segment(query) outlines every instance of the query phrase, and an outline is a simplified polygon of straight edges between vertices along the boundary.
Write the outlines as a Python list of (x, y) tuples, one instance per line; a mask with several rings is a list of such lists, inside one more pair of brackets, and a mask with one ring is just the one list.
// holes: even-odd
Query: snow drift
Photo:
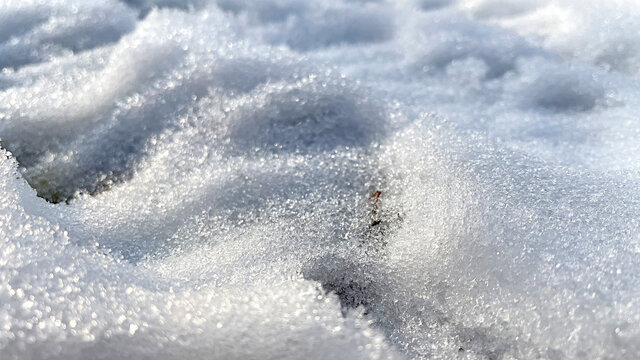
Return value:
[(637, 37), (639, 7), (630, 1), (381, 1), (154, 1), (9, 1), (0, 3), (0, 352), (3, 359), (168, 358), (440, 358), (444, 359), (581, 358), (633, 359), (640, 356), (640, 222), (638, 94), (640, 59)]

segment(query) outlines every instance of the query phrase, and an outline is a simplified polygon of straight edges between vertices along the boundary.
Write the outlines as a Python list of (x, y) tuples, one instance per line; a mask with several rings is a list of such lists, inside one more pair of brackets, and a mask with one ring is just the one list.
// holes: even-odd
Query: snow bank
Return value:
[(156, 358), (637, 358), (640, 335), (638, 213), (640, 206), (638, 167), (638, 50), (634, 48), (637, 6), (630, 2), (516, 1), (210, 1), (99, 1), (66, 0), (46, 3), (17, 1), (0, 4), (0, 122), (0, 256), (0, 352), (9, 359)]

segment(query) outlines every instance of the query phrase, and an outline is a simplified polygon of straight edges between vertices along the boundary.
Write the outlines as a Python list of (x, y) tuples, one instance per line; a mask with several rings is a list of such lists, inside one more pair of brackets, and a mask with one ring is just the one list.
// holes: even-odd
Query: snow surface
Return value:
[(521, 0), (407, 0), (403, 1), (193, 0), (5, 0), (0, 3), (0, 337), (0, 359), (376, 359), (400, 358), (470, 359), (640, 359), (640, 121), (640, 8), (635, 1)]

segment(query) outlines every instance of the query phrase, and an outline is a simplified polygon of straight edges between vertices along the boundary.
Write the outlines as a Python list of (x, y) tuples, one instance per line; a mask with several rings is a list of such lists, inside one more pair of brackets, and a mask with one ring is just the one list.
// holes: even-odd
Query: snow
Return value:
[(470, 359), (575, 358), (632, 359), (640, 357), (640, 228), (639, 125), (637, 121), (640, 56), (637, 37), (639, 7), (632, 1), (531, 0), (379, 1), (220, 0), (166, 1), (9, 0), (0, 4), (0, 347), (1, 359), (168, 359), (179, 358), (298, 359), (463, 358)]

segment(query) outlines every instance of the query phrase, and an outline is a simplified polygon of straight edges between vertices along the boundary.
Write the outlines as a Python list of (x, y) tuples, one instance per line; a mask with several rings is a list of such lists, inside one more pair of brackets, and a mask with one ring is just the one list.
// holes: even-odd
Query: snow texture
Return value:
[(635, 1), (613, 0), (328, 0), (192, 0), (4, 0), (0, 8), (0, 359), (640, 359), (640, 123), (636, 117), (640, 106), (640, 8)]

